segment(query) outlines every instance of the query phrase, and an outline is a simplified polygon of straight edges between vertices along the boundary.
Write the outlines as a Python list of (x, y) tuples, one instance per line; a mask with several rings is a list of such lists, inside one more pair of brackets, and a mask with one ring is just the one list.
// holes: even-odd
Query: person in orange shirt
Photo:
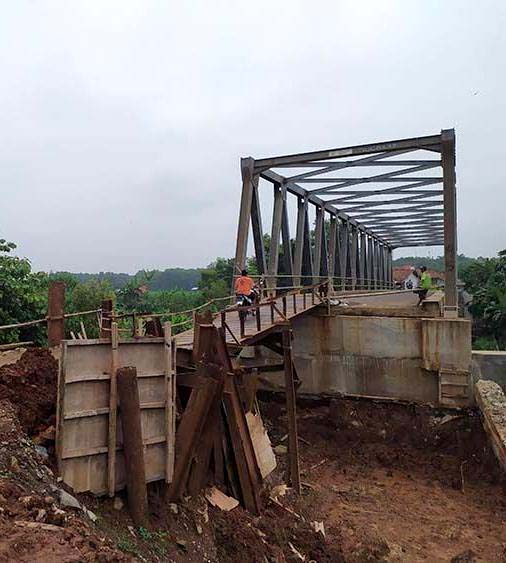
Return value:
[(243, 296), (247, 298), (251, 303), (254, 299), (253, 292), (253, 288), (255, 284), (254, 280), (247, 275), (247, 270), (241, 270), (241, 276), (236, 279), (234, 287), (237, 296)]

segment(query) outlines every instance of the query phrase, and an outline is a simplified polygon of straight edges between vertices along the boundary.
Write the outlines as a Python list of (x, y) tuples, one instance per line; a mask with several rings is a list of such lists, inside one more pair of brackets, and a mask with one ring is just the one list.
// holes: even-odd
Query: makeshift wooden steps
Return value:
[(444, 406), (453, 407), (463, 407), (467, 405), (469, 400), (469, 372), (461, 371), (456, 371), (451, 369), (441, 368), (439, 371), (439, 403)]

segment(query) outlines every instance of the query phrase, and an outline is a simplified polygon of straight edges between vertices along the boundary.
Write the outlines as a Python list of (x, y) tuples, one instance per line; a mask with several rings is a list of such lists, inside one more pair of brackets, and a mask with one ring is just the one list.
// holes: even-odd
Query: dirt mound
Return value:
[(0, 561), (40, 562), (53, 561), (126, 561), (132, 559), (117, 550), (110, 539), (106, 538), (95, 526), (90, 515), (85, 513), (79, 506), (75, 507), (65, 499), (53, 473), (43, 462), (34, 445), (26, 436), (19, 425), (14, 406), (8, 401), (0, 401)]
[(58, 363), (47, 349), (39, 348), (27, 349), (16, 363), (0, 367), (0, 400), (7, 399), (16, 407), (19, 420), (24, 431), (31, 435), (54, 423), (57, 387)]

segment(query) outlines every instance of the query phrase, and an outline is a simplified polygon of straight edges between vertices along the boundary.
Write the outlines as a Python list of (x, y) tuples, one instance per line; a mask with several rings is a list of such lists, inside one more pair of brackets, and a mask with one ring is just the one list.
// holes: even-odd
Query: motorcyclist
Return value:
[(234, 286), (236, 296), (240, 299), (245, 298), (247, 306), (253, 303), (255, 297), (253, 291), (255, 284), (254, 280), (248, 276), (247, 270), (243, 269), (240, 276), (236, 280)]

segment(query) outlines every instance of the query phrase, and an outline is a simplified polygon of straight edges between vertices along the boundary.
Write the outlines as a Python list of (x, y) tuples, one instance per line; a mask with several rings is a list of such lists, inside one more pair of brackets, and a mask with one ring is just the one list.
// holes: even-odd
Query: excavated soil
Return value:
[[(488, 446), (477, 412), (446, 413), (427, 408), (354, 400), (339, 399), (329, 404), (299, 408), (299, 428), (301, 460), (304, 484), (304, 503), (317, 507), (316, 518), (324, 522), (328, 542), (340, 546), (346, 561), (506, 561), (506, 491), (496, 459)], [(270, 431), (275, 443), (285, 431), (286, 419), (283, 407), (278, 403), (264, 403), (264, 411), (272, 425)]]
[[(239, 507), (228, 513), (209, 506), (202, 495), (171, 506), (164, 500), (163, 485), (150, 484), (150, 529), (134, 529), (125, 506), (116, 499), (98, 499), (86, 494), (78, 497), (97, 517), (96, 521), (81, 509), (64, 506), (53, 487), (60, 487), (51, 457), (57, 374), (57, 363), (46, 350), (29, 349), (15, 364), (0, 367), (0, 561), (121, 561), (258, 562), (313, 561), (324, 562), (401, 561), (460, 562), (483, 561), (506, 561), (506, 500), (504, 482), (476, 411), (446, 412), (410, 405), (347, 399), (316, 403), (298, 403), (299, 443), (303, 486), (301, 497), (289, 489), (273, 497), (272, 488), (284, 483), (287, 416), (282, 402), (270, 396), (260, 403), (264, 421), (277, 452), (278, 468), (268, 477), (263, 496), (263, 513), (255, 516)], [(50, 457), (41, 457), (34, 443), (45, 446)]]
[(39, 348), (27, 349), (16, 363), (0, 366), (0, 400), (9, 400), (16, 408), (19, 420), (24, 431), (31, 435), (54, 423), (58, 372), (58, 363), (47, 349)]

